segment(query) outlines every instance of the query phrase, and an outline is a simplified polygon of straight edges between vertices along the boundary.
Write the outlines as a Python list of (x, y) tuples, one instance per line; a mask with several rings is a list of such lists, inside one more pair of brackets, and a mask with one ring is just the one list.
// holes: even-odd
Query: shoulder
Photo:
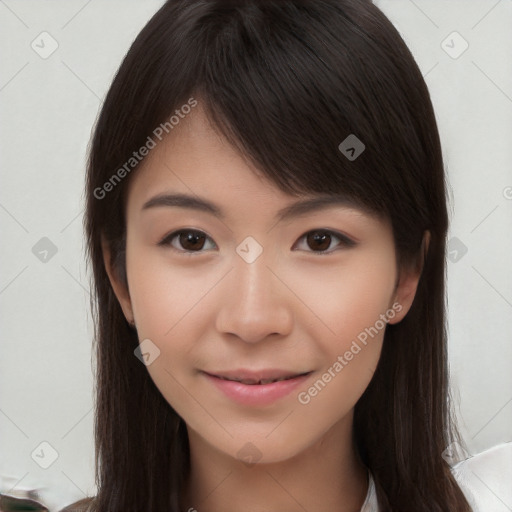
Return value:
[(498, 512), (504, 512), (509, 511), (512, 504), (512, 467), (512, 442), (498, 445), (468, 458), (452, 467), (452, 472), (475, 512), (486, 512), (490, 510)]
[(94, 497), (88, 497), (90, 498), (85, 498), (78, 501), (67, 506), (58, 512), (91, 512), (92, 510), (91, 506), (94, 501)]

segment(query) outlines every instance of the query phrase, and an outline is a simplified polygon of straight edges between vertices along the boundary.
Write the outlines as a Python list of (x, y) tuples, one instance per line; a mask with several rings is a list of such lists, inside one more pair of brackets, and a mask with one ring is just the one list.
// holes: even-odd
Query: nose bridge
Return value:
[(233, 267), (227, 291), (222, 299), (218, 317), (217, 327), (221, 332), (234, 334), (247, 342), (256, 342), (271, 334), (286, 334), (291, 328), (291, 321), (292, 315), (283, 283), (277, 278), (272, 269), (276, 267), (276, 252), (271, 249), (264, 249), (253, 237), (247, 237), (236, 249), (237, 254), (233, 257)]
[(235, 276), (235, 288), (234, 292), (238, 302), (247, 307), (259, 307), (269, 303), (269, 299), (275, 296), (277, 292), (275, 289), (275, 277), (270, 270), (270, 263), (268, 256), (261, 255), (254, 261), (250, 263), (243, 260), (237, 262), (234, 270)]
[(270, 245), (264, 246), (259, 243), (254, 237), (248, 235), (236, 248), (236, 256), (234, 256), (234, 274), (235, 284), (239, 286), (242, 295), (248, 299), (258, 301), (260, 295), (271, 291), (275, 283), (272, 283), (272, 273), (269, 268), (274, 265), (276, 260), (274, 248)]

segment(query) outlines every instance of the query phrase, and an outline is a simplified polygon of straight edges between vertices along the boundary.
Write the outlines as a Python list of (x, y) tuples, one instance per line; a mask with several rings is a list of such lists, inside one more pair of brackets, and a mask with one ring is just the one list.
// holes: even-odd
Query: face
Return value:
[[(343, 202), (293, 214), (287, 207), (319, 196), (285, 194), (265, 179), (220, 136), (210, 126), (198, 108), (155, 148), (131, 179), (127, 201), (127, 290), (108, 272), (126, 317), (135, 321), (140, 342), (149, 354), (147, 371), (166, 400), (185, 421), (190, 434), (229, 456), (273, 463), (288, 459), (312, 446), (328, 432), (352, 418), (353, 408), (371, 379), (379, 359), (386, 323), (396, 323), (405, 316), (413, 299), (418, 279), (416, 273), (397, 273), (393, 235), (390, 223)], [(179, 193), (214, 205), (200, 208), (183, 199), (171, 198)], [(108, 268), (108, 252), (105, 248), (105, 260)]]

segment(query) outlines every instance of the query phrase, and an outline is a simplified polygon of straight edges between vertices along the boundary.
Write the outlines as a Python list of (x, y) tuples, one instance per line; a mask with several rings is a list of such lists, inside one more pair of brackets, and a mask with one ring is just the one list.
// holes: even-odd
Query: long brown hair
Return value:
[[(355, 407), (354, 434), (359, 455), (374, 477), (379, 504), (383, 511), (445, 512), (471, 510), (441, 453), (458, 435), (453, 423), (449, 400), (445, 319), (445, 239), (448, 225), (443, 161), (437, 125), (429, 93), (417, 64), (395, 27), (370, 0), (168, 0), (134, 40), (111, 85), (95, 127), (88, 157), (85, 224), (88, 254), (93, 273), (96, 356), (96, 396), (95, 425), (97, 494), (93, 509), (103, 512), (126, 511), (179, 512), (179, 496), (189, 469), (188, 439), (184, 422), (163, 397), (134, 353), (138, 344), (137, 333), (128, 324), (109, 282), (102, 255), (101, 236), (109, 243), (114, 269), (125, 281), (125, 197), (130, 178), (138, 169), (125, 166), (135, 151), (156, 138), (155, 129), (168, 121), (175, 111), (196, 97), (220, 132), (284, 193), (342, 193), (391, 220), (399, 264), (405, 265), (418, 258), (425, 229), (432, 235), (414, 302), (404, 321), (386, 328), (381, 358), (372, 381)], [(356, 159), (350, 160), (337, 146), (353, 133), (366, 147)]]

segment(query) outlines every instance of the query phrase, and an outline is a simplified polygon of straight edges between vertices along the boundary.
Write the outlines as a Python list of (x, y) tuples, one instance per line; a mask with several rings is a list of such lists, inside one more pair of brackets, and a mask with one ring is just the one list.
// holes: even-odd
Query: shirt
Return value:
[[(512, 510), (512, 442), (499, 445), (480, 453), (454, 465), (451, 470), (474, 512), (506, 512)], [(367, 496), (360, 512), (382, 512), (378, 506), (374, 481), (370, 472)]]

